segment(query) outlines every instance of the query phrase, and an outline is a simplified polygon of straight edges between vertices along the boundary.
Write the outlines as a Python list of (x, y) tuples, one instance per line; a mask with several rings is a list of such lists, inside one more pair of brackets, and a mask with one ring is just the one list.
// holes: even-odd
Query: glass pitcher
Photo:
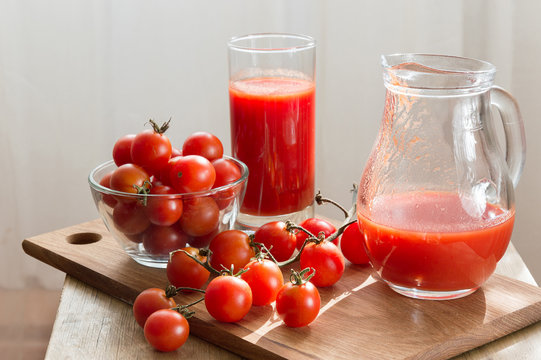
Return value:
[[(371, 264), (380, 277), (394, 290), (406, 296), (424, 299), (453, 299), (471, 294), (487, 280), (506, 251), (512, 232), (515, 213), (514, 190), (523, 169), (526, 151), (524, 128), (517, 103), (509, 93), (493, 85), (495, 67), (487, 62), (460, 57), (412, 54), (382, 56), (382, 61), (386, 94), (384, 114), (378, 136), (361, 178), (357, 199), (357, 216)], [(503, 124), (498, 127), (493, 117), (492, 109), (497, 109)], [(505, 139), (505, 157), (500, 144), (500, 137)]]

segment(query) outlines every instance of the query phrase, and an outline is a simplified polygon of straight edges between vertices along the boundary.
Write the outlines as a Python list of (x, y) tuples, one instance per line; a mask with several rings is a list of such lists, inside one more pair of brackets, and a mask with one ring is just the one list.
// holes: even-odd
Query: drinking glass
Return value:
[(264, 33), (247, 35), (233, 38), (228, 42), (229, 68), (229, 88), (232, 155), (245, 163), (250, 173), (245, 197), (237, 220), (238, 228), (254, 229), (267, 222), (286, 219), (298, 222), (313, 215), (314, 184), (315, 178), (315, 40), (309, 36), (290, 34)]

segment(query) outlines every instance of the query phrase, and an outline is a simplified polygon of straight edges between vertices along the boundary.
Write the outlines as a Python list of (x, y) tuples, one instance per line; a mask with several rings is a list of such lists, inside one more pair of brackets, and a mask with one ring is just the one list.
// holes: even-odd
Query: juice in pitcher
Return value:
[(371, 259), (372, 266), (384, 280), (396, 288), (423, 290), (427, 293), (434, 292), (442, 293), (468, 289), (472, 292), (485, 282), (494, 271), (497, 263), (505, 253), (511, 237), (514, 220), (514, 210), (505, 210), (487, 203), (481, 216), (472, 217), (463, 207), (461, 200), (457, 194), (433, 192), (412, 192), (390, 196), (376, 197), (372, 202), (370, 218), (358, 211), (359, 225), (365, 236), (365, 244)]

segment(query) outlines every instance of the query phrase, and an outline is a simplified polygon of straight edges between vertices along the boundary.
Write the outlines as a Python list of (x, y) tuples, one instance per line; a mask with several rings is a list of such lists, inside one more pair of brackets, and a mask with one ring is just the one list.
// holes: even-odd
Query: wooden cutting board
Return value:
[[(370, 267), (348, 264), (343, 278), (332, 287), (320, 289), (322, 303), (319, 317), (307, 327), (295, 329), (286, 327), (275, 314), (273, 306), (253, 307), (247, 316), (238, 323), (228, 324), (215, 321), (206, 311), (204, 302), (195, 306), (196, 315), (190, 319), (191, 333), (247, 358), (260, 359), (294, 358), (299, 359), (440, 359), (449, 358), (489, 342), (541, 320), (541, 289), (531, 285), (496, 274), (478, 291), (462, 299), (443, 301), (415, 300), (396, 294), (383, 283), (374, 279)], [(139, 292), (150, 287), (165, 287), (167, 283), (165, 270), (148, 268), (138, 264), (125, 254), (99, 219), (23, 240), (22, 246), (26, 253), (104, 292), (131, 304)], [(187, 303), (199, 298), (199, 294), (176, 296), (177, 303)], [(283, 269), (287, 280), (290, 269)]]

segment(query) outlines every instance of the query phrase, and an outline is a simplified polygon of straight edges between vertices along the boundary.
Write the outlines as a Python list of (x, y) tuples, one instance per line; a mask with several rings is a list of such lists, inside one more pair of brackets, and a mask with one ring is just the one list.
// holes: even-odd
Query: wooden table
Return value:
[[(145, 341), (142, 330), (136, 323), (132, 314), (131, 306), (77, 280), (70, 276), (66, 276), (61, 299), (45, 359), (147, 359), (151, 358), (228, 359), (239, 359), (238, 356), (192, 335), (180, 350), (172, 353), (157, 353)], [(541, 321), (535, 324), (459, 356), (458, 359), (541, 359)], [(506, 254), (498, 265), (496, 272), (503, 275), (532, 284), (537, 285), (535, 281), (514, 246), (510, 244)]]

